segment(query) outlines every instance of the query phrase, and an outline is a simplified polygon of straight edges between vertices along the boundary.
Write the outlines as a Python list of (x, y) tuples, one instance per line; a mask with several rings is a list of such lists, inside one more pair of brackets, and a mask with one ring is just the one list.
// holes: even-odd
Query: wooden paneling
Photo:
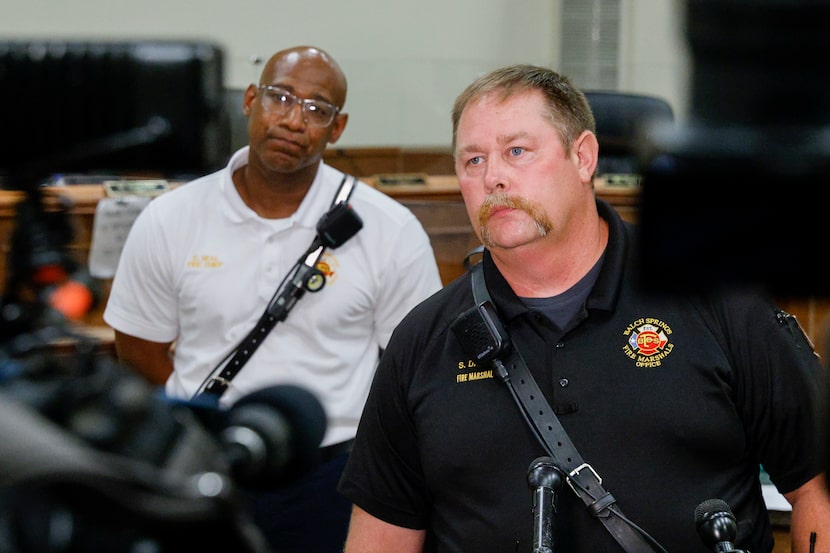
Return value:
[(324, 154), (325, 161), (340, 170), (358, 177), (368, 177), (379, 174), (408, 173), (424, 173), (434, 175), (454, 174), (454, 165), (452, 155), (449, 148), (330, 148)]

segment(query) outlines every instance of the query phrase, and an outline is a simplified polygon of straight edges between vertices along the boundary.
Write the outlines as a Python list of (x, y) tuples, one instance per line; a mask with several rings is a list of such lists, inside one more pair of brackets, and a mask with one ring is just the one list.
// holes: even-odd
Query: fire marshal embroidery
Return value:
[(459, 361), (457, 365), (458, 372), (456, 375), (456, 382), (461, 383), (494, 378), (493, 370), (488, 368), (484, 370), (475, 363), (475, 360)]
[(647, 368), (660, 366), (663, 360), (672, 352), (674, 345), (669, 341), (672, 331), (669, 325), (658, 319), (647, 317), (638, 319), (628, 325), (623, 333), (627, 338), (627, 342), (623, 347), (623, 351), (630, 359), (634, 360), (637, 367)]

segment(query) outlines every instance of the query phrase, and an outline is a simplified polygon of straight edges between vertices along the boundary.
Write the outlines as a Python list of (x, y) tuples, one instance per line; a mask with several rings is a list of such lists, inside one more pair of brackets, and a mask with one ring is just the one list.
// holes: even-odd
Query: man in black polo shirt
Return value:
[[(517, 65), (482, 76), (459, 96), (453, 109), (453, 140), (459, 184), (472, 222), (486, 248), (482, 263), (484, 279), (503, 326), (583, 460), (602, 478), (598, 515), (639, 530), (647, 551), (710, 552), (696, 529), (697, 508), (710, 499), (722, 500), (735, 516), (733, 546), (755, 553), (771, 552), (774, 543), (759, 481), (760, 464), (792, 505), (793, 552), (808, 552), (810, 532), (818, 533), (816, 552), (830, 552), (830, 501), (817, 454), (815, 405), (822, 366), (796, 321), (758, 293), (744, 292), (693, 298), (654, 294), (640, 288), (636, 230), (594, 195), (593, 182), (598, 153), (593, 117), (584, 96), (565, 78), (545, 68)], [(452, 326), (474, 304), (469, 273), (414, 309), (396, 329), (377, 373), (339, 489), (355, 504), (345, 553), (408, 552), (532, 552), (538, 544), (534, 491), (527, 478), (533, 461), (549, 456), (500, 377), (498, 364), (477, 362)], [(623, 550), (572, 488), (576, 474), (558, 492), (550, 536), (556, 550), (573, 553)]]

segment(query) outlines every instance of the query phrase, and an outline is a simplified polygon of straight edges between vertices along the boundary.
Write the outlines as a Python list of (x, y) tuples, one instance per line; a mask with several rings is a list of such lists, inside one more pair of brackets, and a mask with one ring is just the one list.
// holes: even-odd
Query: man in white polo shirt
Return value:
[[(207, 388), (237, 344), (252, 330), (280, 284), (305, 255), (317, 233), (317, 222), (330, 209), (344, 174), (321, 161), (327, 145), (338, 141), (349, 118), (342, 110), (346, 97), (346, 79), (336, 61), (320, 49), (304, 46), (278, 52), (265, 65), (259, 83), (248, 86), (241, 109), (249, 119), (249, 145), (234, 153), (226, 168), (186, 184), (153, 200), (136, 220), (122, 252), (103, 319), (115, 329), (118, 357), (155, 384), (162, 385), (170, 397), (189, 399)], [(254, 496), (254, 520), (261, 526), (274, 551), (342, 551), (351, 504), (334, 491), (380, 355), (397, 323), (412, 307), (442, 286), (429, 238), (416, 217), (399, 203), (362, 182), (357, 182), (348, 201), (363, 227), (343, 244), (327, 248), (315, 265), (326, 278), (322, 290), (302, 295), (287, 317), (276, 325), (219, 395), (225, 407), (258, 389), (281, 384), (295, 384), (315, 394), (324, 408), (328, 425), (322, 443), (323, 463), (312, 473), (273, 491), (258, 491)]]

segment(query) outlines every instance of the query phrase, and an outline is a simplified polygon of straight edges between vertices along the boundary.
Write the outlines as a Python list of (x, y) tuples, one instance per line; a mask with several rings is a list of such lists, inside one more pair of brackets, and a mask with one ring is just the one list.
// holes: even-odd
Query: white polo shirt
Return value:
[[(156, 342), (176, 341), (174, 371), (166, 384), (167, 395), (189, 399), (256, 323), (283, 278), (303, 256), (315, 236), (318, 219), (329, 209), (344, 173), (323, 164), (297, 212), (285, 219), (262, 219), (243, 202), (231, 180), (231, 173), (248, 162), (248, 147), (236, 152), (225, 169), (187, 183), (153, 200), (135, 221), (120, 257), (103, 320), (113, 328), (130, 335)], [(306, 292), (282, 322), (278, 323), (222, 396), (225, 405), (260, 388), (280, 384), (297, 384), (315, 394), (326, 409), (328, 424), (322, 446), (353, 438), (378, 359), (379, 349), (385, 346), (395, 326), (413, 306), (442, 287), (430, 240), (420, 223), (407, 207), (360, 181), (348, 202), (363, 221), (363, 228), (339, 248), (326, 250), (321, 261), (326, 264), (327, 283), (319, 293)]]

